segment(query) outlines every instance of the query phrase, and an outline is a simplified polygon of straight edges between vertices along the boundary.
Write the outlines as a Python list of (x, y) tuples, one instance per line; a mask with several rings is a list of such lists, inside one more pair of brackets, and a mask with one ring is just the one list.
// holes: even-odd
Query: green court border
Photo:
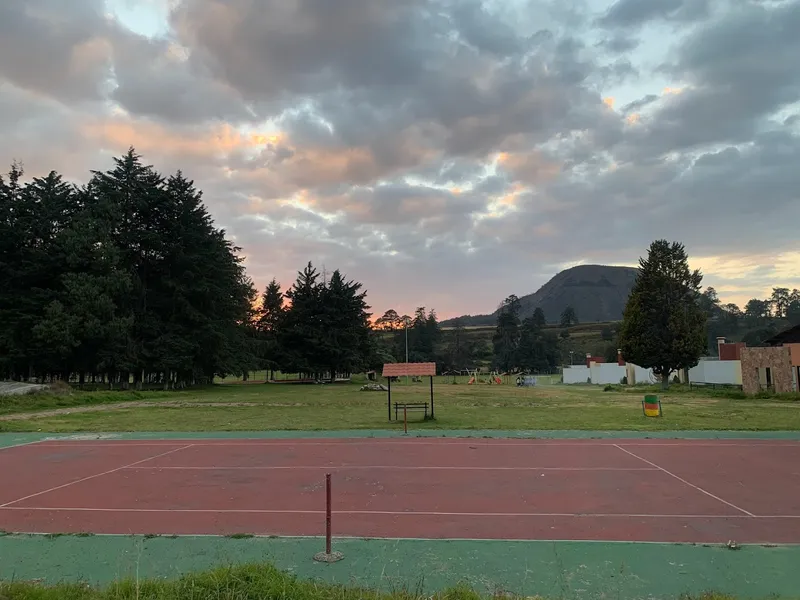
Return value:
[(444, 438), (551, 439), (751, 439), (774, 440), (800, 440), (800, 431), (692, 430), (658, 431), (542, 430), (477, 430), (419, 430), (406, 435), (395, 430), (321, 430), (317, 431), (301, 430), (186, 432), (91, 432), (68, 434), (40, 432), (0, 433), (0, 448), (22, 445), (47, 440), (91, 440), (95, 439), (122, 440), (216, 439), (332, 439), (355, 438)]
[(462, 582), (489, 596), (503, 590), (523, 597), (536, 595), (561, 600), (631, 600), (644, 598), (677, 600), (683, 594), (698, 595), (711, 590), (733, 595), (738, 599), (797, 598), (800, 590), (800, 545), (771, 547), (745, 546), (736, 551), (720, 546), (638, 543), (519, 541), (334, 539), (334, 549), (344, 553), (342, 562), (324, 565), (313, 561), (313, 554), (325, 548), (322, 538), (261, 538), (237, 539), (212, 536), (145, 537), (141, 536), (58, 536), (7, 535), (0, 538), (0, 578), (8, 580), (40, 580), (44, 583), (84, 581), (93, 584), (102, 584), (119, 577), (174, 578), (191, 571), (236, 564), (267, 562), (302, 578), (388, 590), (407, 589), (430, 593)]
[[(800, 598), (800, 545), (746, 545), (737, 550), (727, 549), (725, 539), (714, 545), (573, 541), (365, 539), (335, 539), (334, 547), (346, 555), (342, 562), (325, 565), (313, 562), (312, 555), (325, 547), (321, 538), (261, 537), (238, 539), (216, 536), (187, 536), (165, 537), (107, 535), (77, 536), (0, 535), (0, 578), (5, 580), (82, 581), (102, 584), (119, 577), (174, 578), (186, 572), (230, 564), (269, 562), (300, 577), (390, 590), (401, 589), (430, 592), (463, 582), (488, 595), (501, 591), (564, 600), (614, 599), (629, 600), (644, 598), (676, 600), (682, 594), (699, 594), (711, 590), (730, 594), (740, 599)], [(352, 430), (344, 431), (161, 432), (50, 434), (45, 432), (0, 434), (0, 449), (49, 440), (276, 439), (404, 438), (400, 432), (385, 430)], [(677, 431), (663, 432), (617, 431), (552, 431), (445, 430), (414, 432), (411, 437), (553, 439), (737, 439), (800, 440), (800, 431)]]

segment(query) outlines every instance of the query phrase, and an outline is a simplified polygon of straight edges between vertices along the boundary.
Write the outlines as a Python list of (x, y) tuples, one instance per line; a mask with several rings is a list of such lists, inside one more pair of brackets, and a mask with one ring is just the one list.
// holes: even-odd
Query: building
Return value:
[(743, 390), (747, 393), (756, 393), (763, 390), (769, 390), (778, 393), (790, 393), (798, 390), (798, 383), (800, 379), (800, 324), (784, 331), (765, 341), (762, 347), (741, 349), (741, 363)]
[[(779, 354), (783, 357), (781, 361), (785, 369), (786, 355), (788, 351), (788, 361), (791, 374), (785, 377), (791, 386), (787, 391), (798, 391), (800, 387), (800, 323), (780, 333), (765, 341), (764, 345), (770, 348), (781, 348), (785, 350)], [(777, 384), (774, 389), (778, 391)], [(770, 373), (771, 378), (774, 373)]]

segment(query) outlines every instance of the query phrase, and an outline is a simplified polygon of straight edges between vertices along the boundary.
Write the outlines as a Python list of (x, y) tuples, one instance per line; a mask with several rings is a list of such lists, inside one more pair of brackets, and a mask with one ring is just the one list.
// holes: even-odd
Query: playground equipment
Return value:
[[(485, 381), (485, 383), (492, 384), (502, 384), (502, 379), (496, 371), (492, 371), (489, 376), (489, 379)], [(469, 372), (471, 376), (468, 382), (468, 385), (472, 385), (476, 383), (484, 383), (484, 381), (478, 379), (479, 373), (478, 369)]]

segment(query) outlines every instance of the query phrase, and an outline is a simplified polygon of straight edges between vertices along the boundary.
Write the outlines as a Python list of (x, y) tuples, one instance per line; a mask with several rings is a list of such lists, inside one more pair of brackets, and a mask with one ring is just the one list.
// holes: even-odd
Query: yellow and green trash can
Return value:
[(647, 417), (662, 417), (662, 412), (661, 403), (657, 395), (646, 395), (642, 401), (643, 414)]

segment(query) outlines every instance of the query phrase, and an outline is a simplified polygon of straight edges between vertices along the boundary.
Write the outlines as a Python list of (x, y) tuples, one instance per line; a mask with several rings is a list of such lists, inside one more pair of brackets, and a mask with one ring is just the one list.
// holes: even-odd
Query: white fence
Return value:
[(657, 378), (653, 374), (651, 369), (646, 369), (630, 363), (624, 366), (613, 363), (593, 363), (591, 367), (579, 365), (568, 366), (563, 369), (563, 384), (585, 384), (590, 383), (594, 385), (612, 385), (619, 384), (626, 376), (629, 384), (651, 384), (657, 382)]
[(694, 383), (723, 384), (742, 385), (741, 361), (735, 360), (728, 361), (710, 360), (701, 360), (698, 365), (689, 370), (689, 382)]
[(586, 384), (588, 379), (590, 378), (590, 370), (588, 367), (581, 365), (575, 365), (563, 368), (563, 374), (562, 376), (564, 384)]
[(631, 385), (639, 385), (643, 384), (650, 385), (659, 382), (660, 380), (657, 376), (653, 374), (652, 369), (648, 369), (629, 363), (627, 366), (627, 371), (628, 383)]
[(625, 366), (621, 366), (615, 363), (593, 363), (590, 369), (591, 375), (591, 383), (597, 385), (620, 384), (622, 379), (627, 376), (627, 370)]

